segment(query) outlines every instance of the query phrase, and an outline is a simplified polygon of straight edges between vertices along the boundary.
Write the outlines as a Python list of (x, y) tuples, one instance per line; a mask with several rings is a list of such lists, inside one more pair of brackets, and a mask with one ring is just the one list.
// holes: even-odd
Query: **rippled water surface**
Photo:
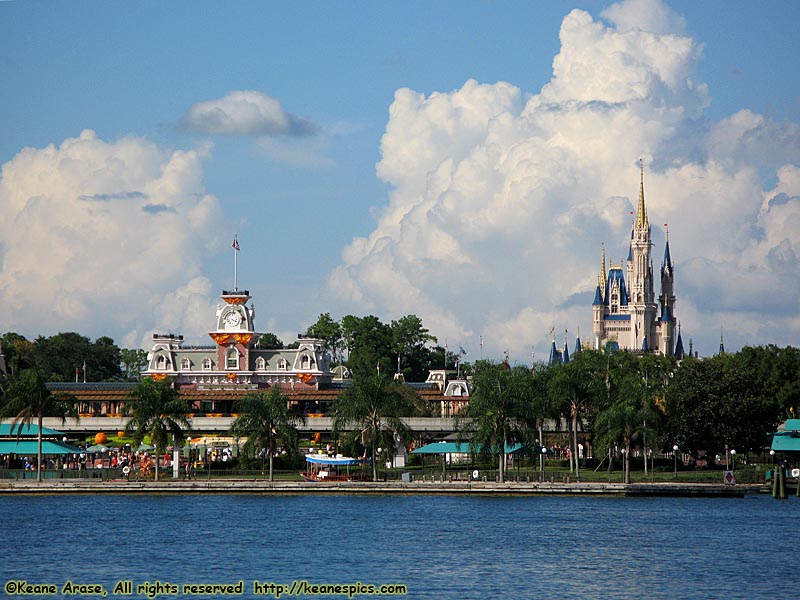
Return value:
[[(253, 598), (253, 581), (289, 584), (294, 580), (322, 583), (404, 584), (409, 589), (405, 598), (471, 599), (476, 598), (793, 598), (800, 588), (798, 523), (800, 499), (777, 501), (766, 495), (735, 499), (638, 499), (559, 497), (524, 498), (428, 497), (187, 495), (142, 497), (128, 496), (0, 497), (3, 525), (2, 583), (15, 579), (63, 585), (65, 581), (105, 584), (109, 599), (118, 580), (188, 583), (244, 583), (244, 597)], [(326, 594), (316, 598), (347, 598)]]

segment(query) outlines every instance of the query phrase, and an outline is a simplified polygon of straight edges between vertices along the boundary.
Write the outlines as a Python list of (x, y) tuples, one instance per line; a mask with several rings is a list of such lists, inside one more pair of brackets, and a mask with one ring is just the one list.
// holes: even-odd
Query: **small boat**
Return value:
[(305, 481), (313, 482), (340, 481), (351, 481), (354, 479), (361, 479), (361, 475), (351, 475), (349, 471), (349, 466), (364, 465), (364, 459), (342, 456), (340, 453), (334, 456), (330, 456), (323, 454), (306, 454), (307, 470), (301, 473)]

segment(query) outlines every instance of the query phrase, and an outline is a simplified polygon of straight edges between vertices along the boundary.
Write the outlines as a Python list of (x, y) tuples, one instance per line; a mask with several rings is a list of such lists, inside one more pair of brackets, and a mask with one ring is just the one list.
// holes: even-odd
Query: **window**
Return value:
[(184, 358), (181, 362), (181, 369), (184, 370), (190, 370), (191, 366), (191, 362), (188, 358)]
[(303, 355), (301, 359), (301, 369), (308, 369), (309, 367), (309, 359), (308, 355)]
[(156, 363), (156, 368), (159, 369), (166, 369), (168, 364), (168, 361), (166, 357), (162, 354), (161, 354), (157, 356)]
[(278, 369), (281, 370), (286, 370), (288, 369), (288, 365), (287, 361), (283, 358), (280, 358), (278, 362)]
[(202, 362), (202, 366), (203, 370), (211, 370), (213, 365), (211, 359), (207, 357), (205, 358), (204, 358)]
[(239, 365), (239, 359), (238, 352), (234, 346), (227, 351), (226, 356), (226, 367), (229, 369), (237, 369)]
[(258, 357), (256, 360), (256, 369), (258, 370), (262, 370), (262, 371), (266, 369), (266, 365), (265, 360), (263, 357)]

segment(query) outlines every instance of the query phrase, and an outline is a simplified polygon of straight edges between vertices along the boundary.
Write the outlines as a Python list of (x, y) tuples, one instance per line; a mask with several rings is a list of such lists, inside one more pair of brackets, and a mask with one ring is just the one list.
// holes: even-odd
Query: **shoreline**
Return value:
[(637, 497), (701, 497), (742, 498), (746, 495), (765, 492), (764, 486), (759, 484), (744, 485), (665, 483), (543, 483), (509, 482), (505, 483), (481, 482), (299, 482), (243, 480), (139, 481), (45, 480), (41, 482), (22, 480), (0, 480), (0, 496), (23, 495), (133, 494), (137, 495), (190, 494), (220, 494), (291, 495), (310, 494), (343, 495), (457, 495), (480, 496), (598, 496)]

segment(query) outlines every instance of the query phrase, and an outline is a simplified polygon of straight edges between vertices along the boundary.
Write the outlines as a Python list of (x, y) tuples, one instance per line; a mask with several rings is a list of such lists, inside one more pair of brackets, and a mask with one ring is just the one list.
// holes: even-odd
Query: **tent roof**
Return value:
[[(461, 444), (454, 442), (435, 442), (413, 450), (412, 453), (419, 454), (440, 454), (461, 453), (465, 454), (473, 452), (469, 443), (463, 441)], [(507, 454), (519, 453), (525, 447), (521, 444), (510, 445), (506, 444), (505, 450)], [(477, 453), (483, 449), (480, 446), (476, 448)]]
[(771, 449), (777, 451), (800, 452), (800, 419), (788, 419), (778, 430), (773, 436)]
[[(0, 423), (0, 437), (16, 437), (18, 434), (18, 427), (9, 422), (10, 423)], [(22, 437), (38, 436), (38, 425), (33, 424), (27, 425), (23, 424), (19, 430), (19, 435)], [(42, 427), (42, 436), (64, 436), (63, 432), (45, 427)]]
[[(38, 451), (38, 444), (36, 440), (2, 440), (0, 443), (0, 454), (36, 455)], [(71, 454), (78, 454), (84, 452), (80, 448), (61, 442), (49, 440), (42, 440), (42, 455), (48, 455)]]
[(775, 451), (792, 452), (800, 452), (800, 436), (784, 435), (775, 435), (772, 442), (771, 449)]
[(778, 428), (780, 432), (780, 430), (787, 431), (800, 431), (800, 419), (787, 419), (783, 426)]

